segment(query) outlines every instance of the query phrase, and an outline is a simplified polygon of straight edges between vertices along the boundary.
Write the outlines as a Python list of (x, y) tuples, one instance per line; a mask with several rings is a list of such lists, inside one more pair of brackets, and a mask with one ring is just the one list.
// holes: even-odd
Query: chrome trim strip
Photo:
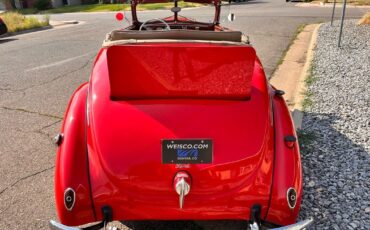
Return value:
[(309, 226), (313, 223), (313, 218), (308, 218), (310, 219), (307, 219), (303, 221), (298, 222), (298, 223), (282, 227), (278, 228), (270, 229), (271, 230), (302, 230)]

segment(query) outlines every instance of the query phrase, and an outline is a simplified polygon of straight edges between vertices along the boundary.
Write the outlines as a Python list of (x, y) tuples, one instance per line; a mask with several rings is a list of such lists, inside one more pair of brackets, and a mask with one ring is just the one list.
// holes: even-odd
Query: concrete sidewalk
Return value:
[(313, 49), (315, 48), (318, 28), (320, 27), (320, 24), (312, 24), (306, 26), (293, 42), (285, 56), (282, 63), (274, 73), (269, 82), (276, 88), (285, 92), (284, 98), (292, 114), (296, 129), (300, 129), (303, 115), (302, 110), (302, 104), (306, 90), (305, 81), (310, 73), (310, 68), (313, 55)]

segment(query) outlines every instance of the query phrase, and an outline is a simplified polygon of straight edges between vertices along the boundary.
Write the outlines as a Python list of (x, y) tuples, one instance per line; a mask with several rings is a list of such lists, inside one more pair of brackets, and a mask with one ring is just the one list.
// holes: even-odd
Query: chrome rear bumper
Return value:
[(73, 227), (69, 227), (61, 224), (53, 220), (50, 220), (49, 225), (50, 229), (53, 230), (79, 230), (80, 228)]
[(309, 218), (309, 219), (301, 221), (291, 225), (281, 227), (272, 229), (270, 230), (302, 230), (309, 226), (313, 223), (313, 219), (311, 218)]
[(99, 230), (103, 228), (104, 227), (104, 223), (100, 222), (98, 222), (94, 224), (90, 225), (87, 227), (81, 227), (83, 228), (75, 227), (70, 227), (57, 222), (53, 220), (50, 220), (49, 224), (49, 228), (52, 230)]
[[(272, 230), (302, 230), (309, 226), (313, 223), (313, 219), (311, 218), (306, 220), (305, 220), (294, 224), (282, 227), (271, 229)], [(51, 220), (49, 223), (49, 226), (51, 230), (76, 230), (93, 229), (90, 227), (84, 228), (72, 227), (66, 226), (55, 221)]]

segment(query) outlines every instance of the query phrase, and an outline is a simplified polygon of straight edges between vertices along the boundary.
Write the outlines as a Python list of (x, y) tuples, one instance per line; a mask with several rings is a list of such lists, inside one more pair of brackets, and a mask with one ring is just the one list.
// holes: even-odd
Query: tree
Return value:
[(15, 0), (9, 0), (10, 3), (13, 9), (17, 9), (15, 2)]
[(12, 8), (13, 9), (17, 9), (16, 5), (15, 0), (0, 0), (2, 2), (3, 2), (6, 6), (8, 2), (11, 6)]

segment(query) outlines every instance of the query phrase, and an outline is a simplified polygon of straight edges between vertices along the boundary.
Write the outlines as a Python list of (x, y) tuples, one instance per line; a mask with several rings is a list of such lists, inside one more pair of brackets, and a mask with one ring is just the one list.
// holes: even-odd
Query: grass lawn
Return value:
[[(93, 12), (116, 11), (130, 11), (130, 4), (94, 4), (90, 5), (86, 5), (66, 6), (38, 12), (36, 9), (25, 9), (19, 10), (20, 13), (25, 14), (33, 14), (37, 13), (46, 14), (65, 13), (76, 12)], [(137, 6), (137, 10), (149, 10), (166, 9), (170, 9), (175, 5), (172, 3), (155, 3), (153, 4), (140, 4)], [(192, 7), (202, 6), (202, 4), (185, 2), (179, 2), (179, 6), (183, 8)]]
[(41, 21), (39, 20), (35, 17), (26, 17), (19, 13), (15, 12), (8, 12), (0, 14), (1, 17), (4, 21), (7, 26), (8, 30), (9, 33), (25, 30), (37, 28), (47, 26), (49, 25), (49, 17), (45, 15), (45, 19)]

